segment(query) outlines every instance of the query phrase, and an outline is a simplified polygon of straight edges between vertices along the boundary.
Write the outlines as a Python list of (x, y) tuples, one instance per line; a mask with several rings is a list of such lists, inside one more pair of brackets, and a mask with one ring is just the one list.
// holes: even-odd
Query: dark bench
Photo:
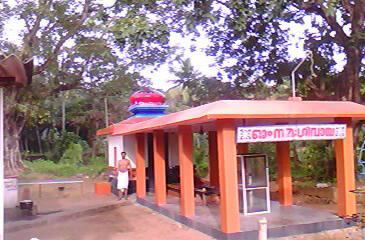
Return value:
[[(219, 197), (219, 193), (218, 190), (214, 187), (207, 185), (196, 188), (194, 188), (194, 196), (199, 196), (205, 206), (207, 204), (206, 197), (212, 195), (218, 195)], [(181, 188), (180, 189), (180, 184), (176, 183), (174, 184), (167, 184), (167, 191), (171, 191), (180, 194)]]

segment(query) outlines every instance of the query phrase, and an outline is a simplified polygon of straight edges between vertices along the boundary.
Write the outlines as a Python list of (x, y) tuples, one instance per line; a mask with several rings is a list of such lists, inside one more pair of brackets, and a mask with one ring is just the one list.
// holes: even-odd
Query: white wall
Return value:
[(135, 137), (134, 135), (125, 135), (127, 136), (123, 136), (123, 152), (124, 150), (127, 154), (127, 155), (131, 161), (131, 166), (132, 168), (136, 168), (135, 160), (136, 162), (135, 155), (135, 146), (136, 142)]
[[(129, 135), (125, 136), (107, 136), (108, 148), (108, 159), (109, 165), (114, 167), (114, 147), (116, 147), (117, 153), (117, 161), (121, 156), (121, 152), (126, 151), (127, 155), (131, 161), (132, 168), (136, 168), (135, 161), (135, 147), (136, 141), (134, 135)], [(179, 165), (178, 154), (178, 138), (176, 133), (169, 133), (169, 168)], [(147, 168), (148, 166), (147, 135), (145, 135), (145, 162)]]
[(131, 161), (132, 168), (136, 168), (135, 159), (135, 145), (134, 147), (135, 141), (133, 134), (132, 136), (109, 136), (107, 137), (108, 145), (108, 158), (109, 166), (115, 167), (117, 166), (114, 166), (115, 159), (114, 154), (114, 148), (116, 148), (117, 152), (117, 159), (118, 161), (121, 157), (121, 152), (126, 152), (128, 157)]
[(116, 146), (117, 152), (117, 160), (120, 156), (122, 155), (120, 155), (123, 150), (123, 137), (121, 136), (109, 136), (107, 137), (108, 147), (108, 160), (109, 166), (116, 167), (114, 163), (115, 162), (114, 155), (114, 149)]

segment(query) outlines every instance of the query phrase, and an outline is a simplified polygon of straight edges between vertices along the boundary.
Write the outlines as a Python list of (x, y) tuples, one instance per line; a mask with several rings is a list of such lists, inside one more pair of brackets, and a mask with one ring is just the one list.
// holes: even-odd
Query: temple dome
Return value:
[(156, 104), (160, 105), (164, 104), (166, 99), (165, 96), (165, 95), (158, 91), (149, 89), (145, 89), (135, 92), (130, 98), (130, 102), (132, 105), (149, 104)]

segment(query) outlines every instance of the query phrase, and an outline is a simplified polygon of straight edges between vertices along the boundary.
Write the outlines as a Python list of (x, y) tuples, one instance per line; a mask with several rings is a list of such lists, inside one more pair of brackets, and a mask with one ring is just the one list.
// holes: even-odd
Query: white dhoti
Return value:
[(129, 178), (128, 171), (122, 172), (119, 171), (118, 174), (118, 180), (117, 187), (119, 190), (123, 189), (127, 189), (128, 187), (129, 182)]

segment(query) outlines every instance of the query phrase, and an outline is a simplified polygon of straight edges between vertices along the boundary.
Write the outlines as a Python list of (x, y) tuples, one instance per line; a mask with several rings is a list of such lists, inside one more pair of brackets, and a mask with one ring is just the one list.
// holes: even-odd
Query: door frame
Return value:
[[(251, 215), (269, 213), (271, 212), (270, 189), (269, 172), (268, 159), (266, 154), (238, 154), (237, 156), (240, 160), (241, 174), (242, 184), (238, 184), (243, 186), (242, 187), (243, 213), (245, 215)], [(246, 188), (245, 163), (244, 165), (245, 157), (264, 157), (265, 161), (266, 181), (266, 186), (262, 187), (256, 187)], [(267, 210), (265, 211), (254, 212), (250, 213), (248, 212), (247, 199), (247, 191), (250, 190), (258, 190), (261, 189), (265, 189), (266, 191), (266, 204)]]

